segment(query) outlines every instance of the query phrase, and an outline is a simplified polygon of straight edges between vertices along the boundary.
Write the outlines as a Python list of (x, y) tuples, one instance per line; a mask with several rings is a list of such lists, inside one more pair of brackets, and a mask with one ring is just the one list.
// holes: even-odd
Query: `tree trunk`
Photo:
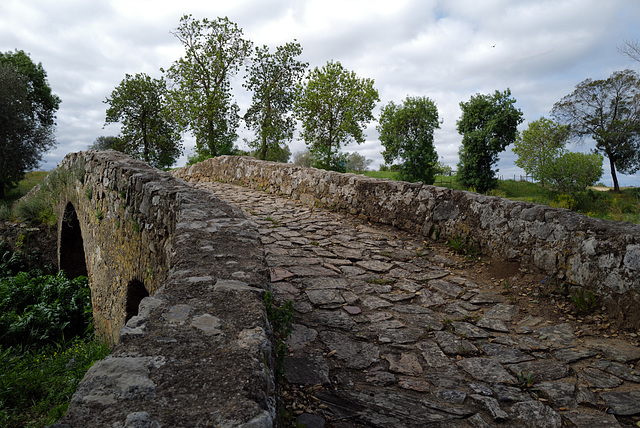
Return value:
[(611, 156), (609, 156), (610, 165), (614, 186), (614, 192), (619, 192), (620, 190), (615, 168), (615, 164)]

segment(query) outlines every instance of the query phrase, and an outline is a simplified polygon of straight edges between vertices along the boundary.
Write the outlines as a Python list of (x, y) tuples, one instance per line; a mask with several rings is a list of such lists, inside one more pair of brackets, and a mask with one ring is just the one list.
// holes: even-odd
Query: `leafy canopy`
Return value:
[(517, 126), (523, 121), (522, 112), (514, 106), (516, 100), (511, 97), (511, 93), (508, 88), (505, 92), (496, 91), (493, 95), (476, 94), (467, 102), (461, 102), (462, 116), (457, 123), (458, 132), (463, 136), (462, 145), (459, 151), (458, 180), (465, 186), (474, 188), (478, 192), (483, 193), (497, 186), (497, 181), (493, 167), (497, 164), (499, 153), (505, 150), (507, 146), (515, 141), (517, 134)]
[(56, 146), (53, 134), (55, 126), (55, 113), (59, 107), (60, 99), (52, 93), (46, 77), (46, 73), (41, 63), (35, 64), (25, 52), (16, 50), (15, 52), (0, 53), (0, 198), (4, 198), (5, 191), (15, 187), (23, 177), (25, 172), (37, 168), (42, 158), (42, 154)]
[(400, 179), (413, 182), (421, 181), (427, 184), (433, 184), (438, 167), (438, 157), (434, 145), (434, 131), (440, 127), (437, 108), (434, 102), (427, 97), (407, 97), (401, 105), (397, 105), (392, 101), (382, 108), (381, 116), (377, 128), (380, 134), (380, 140), (385, 149), (382, 154), (386, 163), (391, 164), (395, 159), (400, 158), (402, 162), (399, 168)]
[(155, 168), (167, 168), (173, 165), (182, 152), (181, 137), (177, 125), (170, 120), (166, 110), (166, 99), (167, 89), (164, 79), (154, 79), (143, 73), (132, 76), (127, 74), (121, 82), (112, 92), (105, 102), (109, 106), (106, 112), (106, 124), (120, 122), (122, 126), (121, 131), (122, 135), (114, 142), (113, 148), (145, 161)]
[(549, 179), (549, 169), (552, 165), (554, 160), (559, 157), (562, 153), (570, 134), (568, 126), (559, 124), (542, 116), (540, 119), (529, 123), (528, 128), (521, 133), (515, 141), (513, 151), (518, 157), (515, 164), (523, 169), (528, 174), (543, 185), (547, 183)]
[(186, 15), (181, 18), (178, 28), (172, 33), (185, 47), (185, 56), (176, 61), (165, 73), (173, 83), (169, 96), (172, 114), (181, 126), (190, 129), (196, 139), (196, 155), (200, 157), (210, 157), (232, 153), (234, 143), (237, 139), (236, 131), (240, 118), (238, 114), (239, 108), (232, 98), (231, 91), (231, 78), (236, 74), (250, 53), (253, 43), (243, 38), (243, 31), (226, 17), (213, 20), (194, 20), (191, 15)]
[(640, 78), (636, 72), (631, 70), (615, 71), (609, 78), (601, 80), (587, 79), (577, 85), (575, 90), (554, 105), (552, 115), (557, 121), (569, 125), (572, 136), (580, 139), (590, 137), (596, 142), (596, 150), (609, 159), (615, 192), (619, 190), (616, 170), (625, 173), (633, 173), (640, 169), (640, 158), (638, 154), (640, 147)]
[(299, 86), (299, 93), (294, 106), (294, 111), (302, 123), (301, 139), (304, 140), (312, 155), (315, 167), (341, 171), (346, 171), (346, 155), (340, 153), (340, 148), (353, 140), (359, 144), (365, 141), (364, 129), (367, 123), (373, 119), (372, 111), (379, 98), (372, 79), (356, 77), (355, 72), (346, 70), (339, 62), (328, 62), (323, 68), (316, 67), (310, 72), (305, 83)]
[[(293, 108), (296, 86), (302, 77), (308, 64), (295, 59), (302, 54), (302, 48), (299, 43), (288, 43), (277, 48), (275, 53), (270, 53), (267, 46), (257, 47), (244, 87), (253, 92), (252, 104), (244, 116), (245, 123), (249, 129), (255, 130), (257, 138), (247, 144), (253, 149), (257, 158), (263, 160), (270, 160), (287, 162), (290, 154), (286, 143), (292, 139), (296, 123), (293, 117), (289, 114)], [(286, 152), (286, 159), (282, 154)]]
[(585, 190), (588, 186), (592, 186), (599, 180), (603, 173), (603, 156), (597, 153), (590, 154), (571, 152), (566, 152), (561, 155), (552, 161), (547, 170), (547, 176), (550, 185), (554, 187), (559, 191), (563, 193), (573, 193)]

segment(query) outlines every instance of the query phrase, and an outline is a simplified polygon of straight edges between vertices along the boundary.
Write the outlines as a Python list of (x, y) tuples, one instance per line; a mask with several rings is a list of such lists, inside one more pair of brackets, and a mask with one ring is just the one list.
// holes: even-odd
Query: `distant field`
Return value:
[[(623, 188), (619, 194), (607, 188), (599, 187), (570, 195), (544, 188), (535, 183), (511, 180), (499, 180), (497, 189), (490, 190), (487, 195), (500, 196), (508, 199), (541, 204), (559, 208), (566, 208), (592, 217), (618, 221), (626, 221), (634, 223), (640, 223), (640, 188)], [(458, 183), (455, 176), (437, 176), (434, 185), (460, 190), (468, 190)], [(398, 173), (391, 171), (368, 171), (364, 174), (370, 177), (397, 180)]]

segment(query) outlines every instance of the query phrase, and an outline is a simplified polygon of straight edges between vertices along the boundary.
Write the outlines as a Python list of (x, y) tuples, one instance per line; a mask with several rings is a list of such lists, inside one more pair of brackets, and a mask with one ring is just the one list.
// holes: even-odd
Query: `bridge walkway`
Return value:
[(477, 256), (454, 254), (450, 248), (473, 253), (470, 244), (453, 242), (446, 246), (385, 226), (367, 223), (366, 219), (301, 204), (292, 200), (241, 187), (218, 183), (199, 183), (194, 185), (215, 192), (219, 197), (240, 207), (259, 227), (268, 260), (276, 302), (294, 301), (295, 317), (285, 362), (286, 382), (283, 388), (283, 403), (287, 415), (310, 427), (561, 427), (635, 427), (640, 419), (640, 350), (637, 332), (617, 331), (598, 310), (578, 316), (567, 289), (560, 281), (524, 271), (512, 263), (485, 260)]

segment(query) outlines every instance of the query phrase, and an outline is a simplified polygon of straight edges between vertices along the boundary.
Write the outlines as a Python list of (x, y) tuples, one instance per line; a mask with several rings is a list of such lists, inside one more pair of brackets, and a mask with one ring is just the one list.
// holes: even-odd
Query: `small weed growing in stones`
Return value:
[(518, 383), (520, 387), (524, 389), (528, 389), (532, 387), (534, 382), (533, 381), (533, 377), (531, 373), (527, 373), (521, 372), (518, 376)]
[(273, 227), (277, 227), (279, 225), (279, 221), (275, 219), (274, 220), (271, 216), (267, 216), (265, 220), (268, 221), (272, 222), (273, 226)]
[(581, 313), (590, 313), (594, 311), (597, 307), (597, 303), (596, 299), (594, 295), (591, 291), (582, 289), (576, 289), (571, 294), (571, 299), (575, 306), (577, 310)]
[(100, 221), (104, 218), (104, 214), (102, 210), (97, 210), (96, 213), (96, 218)]
[(456, 234), (450, 237), (448, 241), (448, 245), (451, 250), (455, 253), (467, 256), (475, 256), (480, 253), (480, 249), (477, 241), (473, 238), (456, 233)]
[(90, 187), (86, 189), (85, 194), (88, 200), (91, 200), (93, 195), (93, 189)]
[(395, 280), (382, 278), (368, 278), (366, 281), (367, 283), (379, 285), (388, 285), (392, 284), (396, 281)]
[(462, 345), (458, 345), (458, 355), (465, 357), (469, 356), (473, 354), (473, 352), (472, 350), (467, 348)]
[(284, 373), (284, 360), (288, 350), (285, 341), (291, 335), (291, 331), (290, 327), (293, 321), (294, 312), (293, 303), (290, 299), (282, 306), (277, 306), (274, 301), (271, 292), (267, 291), (265, 294), (264, 299), (267, 317), (272, 327), (275, 341), (277, 377), (280, 381)]
[(444, 325), (444, 329), (447, 331), (452, 332), (454, 331), (453, 322), (453, 320), (448, 318), (446, 318), (442, 320), (442, 324)]
[(310, 243), (310, 244), (315, 246), (319, 246), (319, 243), (317, 241), (313, 241), (311, 242)]

